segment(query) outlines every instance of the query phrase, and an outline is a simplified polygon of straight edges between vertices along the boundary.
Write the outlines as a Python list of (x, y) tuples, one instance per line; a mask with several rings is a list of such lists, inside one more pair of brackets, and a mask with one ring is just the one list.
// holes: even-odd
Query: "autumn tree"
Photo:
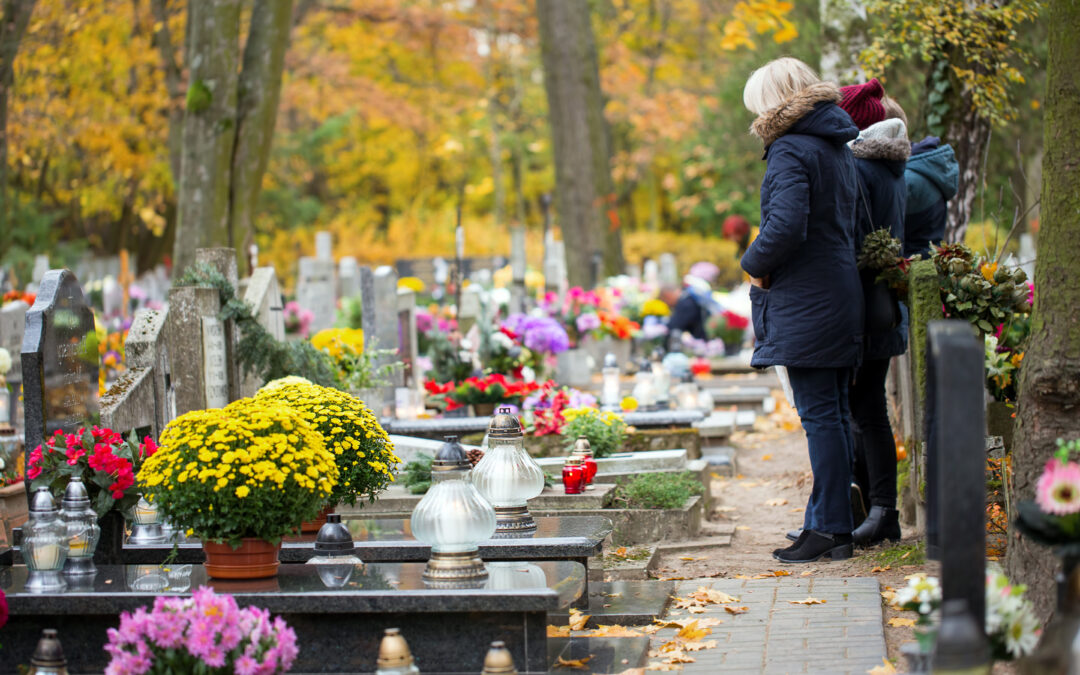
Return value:
[(597, 254), (603, 258), (603, 274), (620, 274), (624, 268), (619, 222), (615, 210), (610, 164), (609, 134), (604, 117), (604, 99), (601, 91), (596, 49), (588, 0), (566, 0), (559, 2), (537, 2), (545, 85), (556, 169), (556, 186), (555, 195), (560, 225), (566, 245), (568, 278), (571, 285), (588, 286), (592, 280), (593, 258)]
[(872, 43), (860, 57), (869, 74), (882, 77), (893, 62), (917, 61), (927, 65), (925, 125), (953, 146), (960, 169), (959, 192), (949, 203), (946, 241), (962, 241), (980, 186), (980, 176), (992, 127), (1006, 125), (1015, 118), (1015, 110), (1010, 98), (1010, 85), (1025, 81), (1017, 65), (1031, 62), (1031, 55), (1018, 40), (1018, 27), (1037, 18), (1043, 0), (1015, 0), (1009, 3), (990, 0), (960, 0), (942, 3), (931, 0), (870, 0), (867, 4), (873, 35)]
[(14, 63), (36, 1), (37, 0), (4, 0), (2, 4), (3, 14), (0, 18), (0, 229), (6, 229), (8, 225), (8, 170), (8, 114), (9, 100), (14, 82)]
[(820, 74), (823, 79), (843, 84), (853, 84), (865, 79), (865, 75), (858, 61), (850, 56), (861, 52), (867, 45), (867, 18), (866, 9), (862, 0), (820, 0), (821, 57), (820, 62)]
[[(1080, 300), (1076, 261), (1080, 258), (1080, 125), (1080, 44), (1075, 37), (1080, 31), (1080, 0), (1052, 0), (1049, 5), (1049, 57), (1047, 69), (1041, 209), (1042, 219), (1038, 239), (1035, 278), (1036, 295), (1031, 320), (1031, 334), (1023, 362), (1013, 455), (1014, 483), (1019, 499), (1032, 499), (1039, 476), (1056, 446), (1056, 439), (1080, 439), (1080, 420), (1075, 412), (1080, 408), (1080, 322), (1075, 309)], [(1048, 612), (1053, 606), (1056, 561), (1049, 550), (1022, 537), (1013, 537), (1008, 548), (1008, 569), (1014, 581), (1027, 584), (1037, 606)]]
[(277, 113), (284, 60), (288, 44), (292, 13), (292, 0), (257, 0), (251, 11), (246, 42), (241, 56), (239, 45), (242, 0), (201, 0), (188, 3), (187, 50), (188, 83), (185, 104), (178, 188), (178, 217), (173, 259), (177, 269), (182, 269), (193, 260), (196, 248), (219, 246), (246, 247), (254, 242), (253, 215), (270, 152)]

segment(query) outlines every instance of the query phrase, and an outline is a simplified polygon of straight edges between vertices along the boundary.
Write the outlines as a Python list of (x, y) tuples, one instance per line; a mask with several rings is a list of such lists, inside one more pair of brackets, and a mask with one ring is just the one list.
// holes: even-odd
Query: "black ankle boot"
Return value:
[(774, 552), (774, 558), (782, 563), (788, 564), (807, 563), (818, 561), (822, 558), (827, 558), (831, 560), (844, 560), (849, 558), (853, 555), (852, 536), (847, 534), (833, 534), (807, 530), (803, 535), (801, 544), (791, 548)]
[(774, 557), (781, 553), (788, 552), (794, 550), (802, 545), (810, 534), (810, 530), (799, 529), (790, 531), (787, 533), (786, 538), (794, 542), (794, 543), (785, 548), (774, 549), (773, 553)]
[(799, 537), (803, 532), (803, 528), (792, 530), (787, 531), (786, 535), (785, 535), (787, 539), (793, 542), (798, 541)]
[(853, 542), (859, 546), (870, 546), (878, 544), (885, 540), (896, 541), (900, 540), (901, 534), (897, 510), (875, 505), (871, 507), (868, 517), (853, 531)]

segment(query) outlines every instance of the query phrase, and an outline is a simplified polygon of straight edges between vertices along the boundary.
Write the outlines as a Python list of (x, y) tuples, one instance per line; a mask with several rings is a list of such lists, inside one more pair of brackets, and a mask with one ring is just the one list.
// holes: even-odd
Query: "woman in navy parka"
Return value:
[(774, 557), (784, 563), (812, 562), (821, 558), (844, 559), (852, 556), (852, 513), (850, 499), (852, 443), (848, 421), (848, 383), (860, 356), (863, 320), (863, 302), (853, 243), (857, 191), (855, 163), (847, 143), (859, 135), (849, 115), (836, 105), (841, 98), (837, 85), (821, 81), (802, 61), (782, 57), (753, 72), (744, 90), (744, 103), (757, 117), (750, 130), (765, 143), (766, 172), (761, 190), (761, 232), (741, 259), (741, 267), (752, 277), (751, 301), (756, 342), (752, 363), (754, 367), (787, 366), (798, 413), (807, 436), (814, 483), (805, 514), (803, 532), (792, 546), (774, 551)]

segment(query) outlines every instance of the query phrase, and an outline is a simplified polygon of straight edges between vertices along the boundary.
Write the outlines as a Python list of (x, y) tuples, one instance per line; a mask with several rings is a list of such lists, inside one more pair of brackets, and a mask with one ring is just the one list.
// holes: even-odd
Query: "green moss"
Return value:
[[(911, 264), (908, 300), (910, 312), (910, 352), (913, 380), (917, 402), (917, 408), (921, 410), (924, 404), (926, 381), (926, 351), (927, 327), (929, 322), (943, 317), (940, 289), (936, 267), (931, 260), (921, 260)], [(916, 423), (921, 424), (921, 418)]]
[(910, 476), (910, 458), (906, 458), (906, 459), (899, 461), (897, 465), (897, 484), (898, 506), (903, 497), (904, 492), (908, 484)]
[(190, 85), (187, 93), (186, 102), (187, 111), (194, 113), (199, 113), (204, 111), (209, 108), (212, 101), (212, 93), (205, 83), (201, 80), (196, 79)]
[(671, 509), (680, 508), (691, 496), (703, 494), (705, 486), (690, 471), (676, 473), (647, 473), (639, 475), (628, 481), (620, 481), (613, 493), (611, 503), (616, 508), (643, 509)]
[(923, 541), (911, 544), (896, 544), (873, 554), (874, 561), (880, 566), (919, 565), (925, 564), (926, 560), (925, 545)]

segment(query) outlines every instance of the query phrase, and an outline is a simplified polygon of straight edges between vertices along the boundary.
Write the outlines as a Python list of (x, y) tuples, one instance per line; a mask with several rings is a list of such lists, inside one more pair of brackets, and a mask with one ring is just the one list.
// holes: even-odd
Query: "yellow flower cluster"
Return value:
[(417, 277), (411, 276), (401, 277), (398, 281), (398, 287), (410, 290), (418, 294), (423, 293), (426, 289), (426, 285), (422, 280)]
[(331, 503), (343, 501), (352, 505), (360, 495), (366, 494), (372, 501), (376, 494), (394, 480), (394, 469), (401, 460), (395, 455), (392, 443), (372, 411), (357, 398), (345, 392), (307, 382), (288, 382), (276, 381), (272, 387), (264, 387), (256, 396), (256, 401), (274, 405), (284, 405), (294, 410), (321, 435), (328, 450), (332, 452), (339, 471), (339, 479), (331, 497)]
[(670, 309), (668, 305), (660, 299), (652, 298), (643, 303), (641, 312), (643, 316), (652, 316), (665, 317), (670, 315)]
[(577, 408), (570, 408), (563, 411), (563, 417), (568, 424), (581, 417), (590, 417), (608, 426), (623, 420), (618, 413), (611, 411), (602, 411), (595, 408), (587, 407), (581, 407)]
[(329, 328), (316, 333), (311, 339), (312, 345), (317, 349), (325, 352), (335, 359), (340, 358), (347, 350), (357, 354), (363, 352), (364, 346), (364, 334), (362, 329), (344, 328)]
[(317, 512), (334, 491), (339, 474), (333, 453), (327, 448), (321, 435), (295, 409), (247, 397), (220, 409), (191, 411), (173, 420), (162, 433), (158, 451), (145, 461), (138, 475), (138, 483), (160, 504), (163, 512), (181, 527), (192, 528), (203, 537), (230, 538), (240, 528), (249, 528), (254, 536), (269, 539), (282, 536)]

